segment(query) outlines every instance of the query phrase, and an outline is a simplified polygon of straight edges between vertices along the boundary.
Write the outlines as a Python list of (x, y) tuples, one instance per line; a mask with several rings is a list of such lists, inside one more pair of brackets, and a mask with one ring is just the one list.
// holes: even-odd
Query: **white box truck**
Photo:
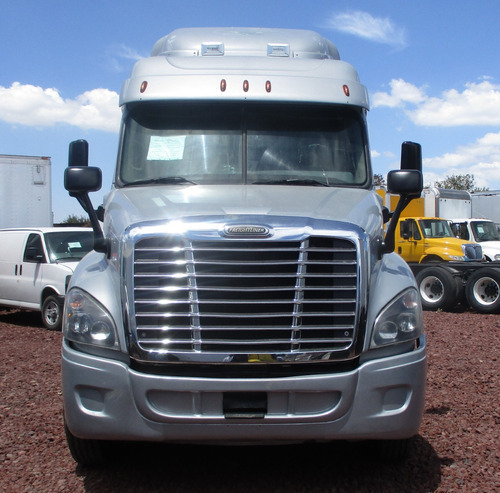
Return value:
[(62, 321), (62, 310), (64, 298), (69, 281), (77, 264), (93, 247), (93, 231), (89, 228), (77, 228), (62, 227), (58, 228), (26, 228), (0, 229), (0, 305), (5, 306), (40, 311), (44, 325), (50, 330), (60, 330)]
[[(425, 207), (424, 215), (428, 217), (437, 217), (447, 219), (451, 226), (453, 232), (456, 237), (476, 243), (481, 246), (484, 259), (488, 261), (500, 261), (500, 236), (495, 224), (487, 214), (481, 214), (474, 211), (473, 203), (478, 201), (477, 197), (467, 191), (461, 190), (451, 190), (434, 187), (424, 189), (423, 196)], [(489, 214), (495, 214), (496, 209), (491, 201)]]
[(113, 182), (99, 215), (95, 213), (87, 193), (101, 188), (101, 169), (88, 166), (88, 146), (84, 140), (70, 143), (69, 166), (65, 172), (65, 187), (88, 211), (95, 233), (95, 248), (76, 268), (66, 297), (63, 330), (62, 367), (65, 426), (70, 451), (79, 463), (90, 464), (105, 460), (111, 443), (121, 440), (222, 443), (263, 443), (339, 440), (370, 440), (392, 457), (403, 455), (421, 422), (425, 396), (426, 348), (420, 300), (411, 270), (394, 251), (394, 228), (402, 208), (422, 191), (421, 146), (409, 142), (402, 144), (402, 169), (389, 172), (388, 189), (403, 196), (384, 237), (384, 210), (374, 189), (366, 125), (368, 96), (353, 67), (340, 59), (333, 44), (316, 33), (297, 29), (179, 29), (156, 42), (150, 57), (137, 62), (120, 95), (123, 117), (118, 162)]
[(51, 188), (51, 162), (50, 157), (36, 156), (0, 155), (0, 199), (1, 203), (0, 228), (21, 227), (51, 227), (53, 223)]

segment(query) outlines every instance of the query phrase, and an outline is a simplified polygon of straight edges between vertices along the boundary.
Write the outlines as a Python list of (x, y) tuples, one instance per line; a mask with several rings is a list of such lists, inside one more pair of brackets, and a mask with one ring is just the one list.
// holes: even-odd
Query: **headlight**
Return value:
[(63, 334), (66, 339), (76, 342), (114, 349), (119, 349), (116, 327), (112, 318), (108, 312), (94, 299), (87, 293), (77, 288), (73, 288), (67, 295), (65, 304), (63, 328)]
[(449, 260), (458, 261), (466, 261), (467, 259), (468, 258), (464, 256), (460, 256), (448, 255)]
[(423, 332), (423, 318), (422, 314), (421, 301), (418, 293), (415, 289), (411, 288), (396, 298), (384, 308), (376, 319), (371, 344), (371, 348), (400, 343), (403, 342), (413, 340), (421, 336)]

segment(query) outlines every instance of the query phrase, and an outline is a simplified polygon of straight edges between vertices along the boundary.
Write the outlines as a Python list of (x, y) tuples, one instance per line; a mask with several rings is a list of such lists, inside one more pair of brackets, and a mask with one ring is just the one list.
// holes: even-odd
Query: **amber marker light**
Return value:
[(243, 88), (244, 92), (248, 92), (249, 88), (249, 84), (248, 80), (245, 80), (243, 83)]
[(347, 85), (343, 85), (343, 90), (344, 94), (348, 97), (350, 96), (350, 91), (348, 86)]
[(266, 81), (265, 88), (267, 93), (270, 93), (271, 91), (271, 83), (268, 79), (268, 81)]
[(148, 82), (147, 81), (143, 81), (140, 87), (140, 92), (143, 93), (146, 91), (148, 84)]
[(227, 83), (225, 79), (222, 79), (220, 83), (220, 88), (221, 92), (225, 92), (227, 87)]

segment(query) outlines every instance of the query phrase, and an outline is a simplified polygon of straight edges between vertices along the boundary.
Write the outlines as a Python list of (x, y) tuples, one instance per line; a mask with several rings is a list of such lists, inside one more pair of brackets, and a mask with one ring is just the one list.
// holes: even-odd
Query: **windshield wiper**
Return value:
[(274, 180), (266, 181), (257, 181), (252, 184), (259, 185), (263, 184), (268, 185), (287, 185), (310, 186), (318, 186), (329, 187), (328, 183), (318, 181), (313, 179), (302, 179), (295, 178), (291, 179)]
[(196, 185), (196, 183), (183, 177), (179, 176), (170, 176), (172, 177), (167, 177), (153, 178), (136, 181), (127, 183), (125, 186), (135, 186), (149, 184), (189, 184)]

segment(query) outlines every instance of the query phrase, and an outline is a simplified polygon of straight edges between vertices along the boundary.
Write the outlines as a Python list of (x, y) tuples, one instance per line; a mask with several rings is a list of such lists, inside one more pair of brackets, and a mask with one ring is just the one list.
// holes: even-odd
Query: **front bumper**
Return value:
[[(85, 354), (71, 349), (64, 341), (62, 355), (63, 393), (66, 422), (71, 432), (79, 438), (121, 440), (228, 443), (305, 441), (344, 439), (348, 440), (409, 438), (418, 432), (424, 407), (426, 364), (425, 338), (422, 336), (420, 347), (412, 352), (365, 362), (352, 372), (279, 378), (245, 379), (232, 379), (159, 376), (136, 372), (121, 362)], [(230, 416), (224, 412), (225, 395), (245, 396), (245, 392), (249, 395), (266, 395), (266, 410), (263, 415), (252, 419)]]

